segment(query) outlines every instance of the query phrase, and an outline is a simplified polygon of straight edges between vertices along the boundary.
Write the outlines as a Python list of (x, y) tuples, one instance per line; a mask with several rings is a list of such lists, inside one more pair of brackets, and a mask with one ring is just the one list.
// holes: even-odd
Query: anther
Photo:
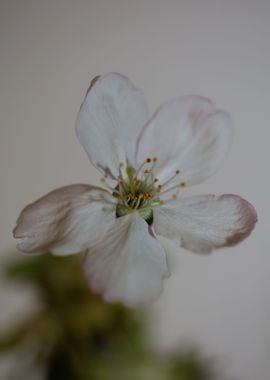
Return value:
[[(151, 162), (151, 160), (150, 158), (149, 158), (145, 160), (139, 167), (134, 174), (135, 174), (135, 177), (138, 177), (141, 171), (143, 170), (144, 173), (146, 171), (144, 170), (143, 169), (143, 168), (146, 164)], [(150, 161), (148, 161), (149, 159)]]
[(181, 188), (182, 187), (186, 187), (187, 185), (188, 184), (184, 181), (180, 183)]
[(169, 178), (168, 179), (167, 181), (163, 183), (163, 186), (165, 186), (172, 182), (175, 178), (176, 176), (180, 174), (180, 170), (177, 169), (173, 175)]
[(152, 163), (152, 164), (149, 168), (144, 171), (145, 175), (146, 173), (147, 175), (145, 179), (145, 181), (149, 182), (149, 177), (152, 183), (153, 182), (154, 176), (154, 174), (153, 174), (155, 166), (157, 159), (158, 158), (154, 157), (152, 158), (147, 158), (146, 163)]

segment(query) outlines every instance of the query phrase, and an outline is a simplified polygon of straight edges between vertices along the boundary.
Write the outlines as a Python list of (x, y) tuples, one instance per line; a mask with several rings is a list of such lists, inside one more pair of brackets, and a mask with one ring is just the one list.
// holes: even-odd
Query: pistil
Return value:
[[(111, 192), (113, 196), (117, 199), (116, 213), (116, 217), (121, 217), (130, 213), (137, 211), (146, 222), (151, 225), (153, 221), (153, 207), (164, 204), (167, 201), (176, 199), (180, 188), (187, 185), (185, 181), (175, 184), (175, 178), (180, 175), (180, 170), (176, 170), (170, 177), (161, 184), (159, 180), (154, 174), (154, 170), (156, 165), (157, 159), (156, 157), (151, 158), (149, 157), (141, 164), (137, 170), (130, 166), (125, 168), (123, 163), (119, 163), (119, 175), (117, 179), (117, 183), (115, 187), (109, 185), (106, 177), (102, 177), (102, 181)], [(163, 197), (174, 190), (178, 191), (167, 199)]]

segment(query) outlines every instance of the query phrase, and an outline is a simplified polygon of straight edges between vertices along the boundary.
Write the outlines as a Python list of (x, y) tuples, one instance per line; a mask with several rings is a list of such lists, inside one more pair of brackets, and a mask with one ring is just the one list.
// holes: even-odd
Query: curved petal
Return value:
[(85, 257), (84, 266), (86, 276), (91, 284), (91, 288), (97, 293), (103, 294), (103, 296), (106, 300), (111, 302), (120, 301), (130, 307), (134, 307), (154, 301), (161, 293), (163, 286), (162, 278), (169, 276), (167, 265), (166, 255), (162, 246), (151, 234), (147, 224), (136, 212), (129, 215), (118, 218), (107, 231), (106, 237), (103, 240), (91, 245)]
[(247, 237), (253, 229), (257, 220), (257, 215), (255, 210), (251, 204), (237, 195), (224, 195), (217, 197), (213, 195), (202, 195), (168, 202), (154, 210), (154, 218), (153, 227), (157, 233), (169, 238), (177, 238), (181, 245), (185, 248), (198, 253), (208, 253), (217, 248), (235, 245)]
[(190, 185), (193, 185), (201, 182), (216, 172), (226, 156), (231, 143), (231, 120), (229, 115), (225, 112), (217, 109), (216, 107), (209, 99), (198, 96), (189, 96), (185, 97), (180, 97), (170, 102), (159, 108), (141, 133), (137, 143), (137, 158), (138, 162), (142, 162), (148, 157), (157, 157), (154, 174), (162, 183), (177, 171), (181, 172), (174, 180)]
[(148, 111), (146, 102), (143, 93), (134, 86), (128, 78), (116, 73), (110, 73), (103, 76), (95, 78), (92, 82), (77, 117), (76, 126), (76, 130), (78, 138), (88, 155), (93, 165), (104, 173), (114, 177), (119, 176), (119, 163), (134, 165), (135, 147), (137, 138), (141, 130), (148, 119)]
[(17, 224), (13, 232), (15, 238), (20, 238), (21, 242), (16, 246), (20, 251), (31, 253), (40, 253), (51, 252), (57, 255), (63, 256), (79, 252), (86, 249), (90, 241), (97, 239), (105, 234), (104, 221), (115, 219), (115, 206), (111, 203), (115, 200), (108, 192), (100, 188), (82, 184), (76, 184), (57, 189), (49, 193), (23, 209), (17, 221)]
[(170, 239), (160, 235), (155, 235), (156, 237), (163, 247), (166, 253), (168, 265), (170, 269), (170, 274), (172, 274), (176, 273), (176, 269), (178, 265), (178, 261), (177, 261), (183, 250), (179, 245), (179, 243), (177, 239)]

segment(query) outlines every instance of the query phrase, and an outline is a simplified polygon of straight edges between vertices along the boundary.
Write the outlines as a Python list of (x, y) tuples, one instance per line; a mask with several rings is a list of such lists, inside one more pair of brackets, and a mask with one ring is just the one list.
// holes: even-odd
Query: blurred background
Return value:
[[(270, 369), (269, 224), (269, 152), (270, 48), (270, 4), (268, 0), (135, 0), (22, 0), (0, 0), (0, 172), (1, 176), (0, 221), (1, 286), (0, 293), (0, 380), (19, 379), (81, 380), (88, 379), (130, 380), (159, 379), (201, 380), (213, 378), (217, 380), (270, 380)], [(234, 143), (229, 156), (221, 171), (202, 185), (187, 190), (188, 194), (221, 193), (237, 193), (252, 202), (258, 211), (259, 222), (252, 236), (240, 245), (230, 249), (223, 249), (209, 256), (203, 257), (184, 251), (177, 257), (170, 257), (172, 276), (167, 282), (162, 296), (153, 306), (133, 313), (118, 305), (108, 306), (90, 294), (80, 275), (79, 258), (58, 260), (49, 256), (42, 258), (24, 258), (16, 251), (11, 232), (20, 211), (28, 203), (54, 188), (72, 183), (98, 183), (99, 175), (91, 166), (85, 153), (75, 137), (74, 123), (78, 109), (92, 77), (110, 71), (116, 71), (129, 76), (136, 85), (144, 90), (152, 112), (161, 103), (178, 95), (197, 94), (208, 96), (232, 115), (234, 122)], [(62, 344), (62, 336), (70, 337), (71, 347)], [(97, 314), (88, 313), (90, 304)]]

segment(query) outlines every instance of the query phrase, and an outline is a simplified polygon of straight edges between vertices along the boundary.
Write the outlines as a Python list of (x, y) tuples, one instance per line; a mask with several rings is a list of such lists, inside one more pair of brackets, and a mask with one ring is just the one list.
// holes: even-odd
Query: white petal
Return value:
[(115, 206), (110, 203), (115, 200), (106, 190), (87, 185), (79, 184), (64, 187), (54, 190), (23, 209), (17, 221), (17, 225), (14, 230), (14, 237), (22, 240), (17, 246), (20, 251), (31, 253), (40, 253), (51, 252), (57, 255), (67, 255), (79, 252), (85, 250), (88, 246), (89, 242), (103, 236), (106, 231), (104, 227), (104, 222), (115, 218)]
[(168, 265), (170, 269), (170, 274), (172, 274), (176, 272), (179, 256), (183, 253), (183, 249), (179, 246), (179, 243), (177, 239), (173, 239), (165, 238), (164, 236), (158, 235), (155, 234), (156, 237), (162, 245), (166, 253)]
[(226, 156), (231, 143), (231, 120), (229, 115), (225, 112), (217, 109), (215, 105), (208, 99), (198, 96), (189, 96), (185, 97), (180, 97), (160, 107), (143, 130), (137, 144), (137, 158), (138, 162), (142, 162), (147, 157), (158, 157), (155, 167), (155, 175), (162, 182), (168, 179), (176, 170), (180, 170), (180, 174), (176, 179), (179, 183), (184, 182), (190, 185), (196, 184), (201, 182), (216, 172)]
[(235, 245), (247, 237), (253, 229), (257, 220), (256, 212), (252, 205), (240, 197), (235, 195), (224, 195), (217, 197), (213, 195), (202, 195), (168, 202), (161, 206), (154, 209), (154, 220), (153, 227), (157, 233), (166, 237), (175, 239), (176, 238), (183, 247), (195, 252), (202, 253), (207, 253), (217, 248)]
[(134, 307), (154, 301), (161, 293), (163, 286), (162, 278), (169, 276), (166, 259), (166, 255), (162, 246), (152, 235), (146, 222), (135, 212), (132, 214), (118, 218), (111, 226), (103, 240), (91, 245), (85, 257), (84, 265), (86, 276), (91, 284), (93, 291), (102, 294), (105, 299), (111, 302), (120, 301), (130, 307)]
[(93, 165), (103, 172), (114, 177), (119, 176), (119, 163), (122, 162), (125, 166), (128, 160), (129, 164), (134, 166), (135, 147), (138, 136), (144, 125), (148, 119), (148, 114), (147, 105), (143, 93), (134, 86), (128, 78), (116, 73), (110, 73), (103, 76), (95, 78), (92, 83), (79, 112), (76, 123), (76, 130), (78, 138), (88, 155)]

